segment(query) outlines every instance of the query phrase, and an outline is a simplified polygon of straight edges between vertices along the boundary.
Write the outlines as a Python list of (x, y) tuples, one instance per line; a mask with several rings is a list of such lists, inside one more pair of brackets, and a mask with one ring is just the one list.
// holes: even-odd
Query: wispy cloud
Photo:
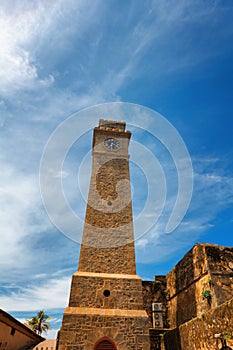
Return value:
[(23, 242), (28, 235), (32, 235), (48, 227), (46, 221), (42, 216), (42, 211), (39, 194), (37, 191), (36, 180), (33, 176), (21, 174), (14, 168), (10, 165), (2, 164), (0, 178), (1, 179), (0, 186), (0, 201), (1, 213), (0, 218), (1, 234), (0, 261), (1, 265), (9, 268), (14, 266), (21, 269), (31, 263), (31, 254), (28, 253)]
[[(79, 37), (85, 31), (92, 22), (91, 18), (98, 9), (97, 3), (90, 5), (91, 1), (81, 2), (59, 0), (58, 2), (36, 1), (30, 4), (26, 1), (15, 1), (14, 6), (5, 1), (2, 2), (0, 8), (0, 33), (1, 49), (0, 58), (1, 68), (0, 73), (1, 83), (0, 94), (6, 98), (12, 98), (15, 93), (29, 92), (41, 90), (45, 92), (54, 82), (57, 76), (59, 77), (58, 71), (51, 68), (51, 59), (54, 63), (55, 57), (62, 57), (62, 51), (69, 49), (68, 38), (75, 34), (77, 30)], [(82, 15), (88, 8), (89, 18)], [(53, 55), (50, 55), (50, 50), (53, 50)], [(72, 22), (73, 27), (69, 26)]]
[[(78, 252), (78, 246), (56, 231), (46, 214), (41, 201), (37, 174), (26, 174), (17, 170), (13, 166), (2, 161), (0, 179), (0, 203), (1, 211), (0, 216), (1, 236), (0, 255), (1, 277), (1, 282), (4, 283), (8, 282), (7, 289), (9, 288), (9, 284), (13, 284), (13, 288), (15, 288), (14, 283), (19, 283), (23, 279), (25, 284), (33, 280), (37, 284), (36, 280), (45, 279), (49, 277), (46, 273), (55, 273), (63, 265), (76, 264), (77, 257), (69, 258), (70, 254), (70, 249)], [(65, 255), (61, 260), (57, 253), (57, 248), (60, 244), (63, 245), (63, 251)], [(56, 236), (56, 244), (53, 242)], [(36, 259), (35, 254), (39, 256)]]
[[(206, 157), (208, 158), (200, 158), (193, 163), (195, 169), (197, 166), (199, 173), (195, 172), (194, 182), (194, 188), (192, 200), (188, 212), (179, 227), (172, 233), (168, 235), (164, 234), (167, 218), (167, 214), (161, 216), (158, 222), (150, 232), (136, 242), (137, 252), (139, 262), (148, 263), (152, 262), (156, 263), (168, 259), (178, 251), (191, 246), (199, 239), (203, 233), (214, 227), (216, 219), (220, 212), (228, 208), (233, 202), (233, 180), (231, 176), (223, 176), (223, 167), (219, 168), (219, 158)], [(174, 202), (171, 196), (166, 205), (171, 206)], [(207, 172), (211, 163), (211, 172)], [(225, 164), (225, 173), (228, 172)]]
[[(71, 114), (85, 107), (103, 102), (125, 98), (152, 107), (162, 102), (156, 98), (163, 81), (171, 84), (171, 77), (179, 77), (172, 88), (178, 89), (178, 80), (182, 78), (182, 73), (187, 71), (194, 80), (194, 68), (229, 51), (229, 44), (232, 33), (232, 5), (217, 1), (208, 2), (164, 1), (124, 2), (85, 1), (67, 0), (50, 1), (2, 0), (0, 7), (0, 96), (0, 145), (1, 149), (0, 198), (1, 214), (0, 218), (1, 234), (0, 260), (1, 266), (2, 295), (0, 299), (1, 306), (7, 310), (31, 310), (66, 306), (72, 269), (76, 269), (79, 247), (60, 234), (49, 221), (41, 202), (38, 181), (39, 164), (43, 149), (50, 135), (59, 124)], [(185, 219), (174, 233), (165, 236), (164, 231), (170, 211), (174, 205), (176, 188), (175, 171), (157, 146), (149, 148), (161, 155), (166, 176), (170, 183), (165, 209), (156, 226), (146, 235), (136, 240), (137, 261), (147, 263), (163, 262), (195, 243), (201, 234), (215, 225), (216, 217), (232, 203), (233, 184), (228, 164), (219, 160), (223, 158), (220, 149), (213, 158), (210, 151), (198, 157), (195, 153), (197, 149), (193, 146), (193, 160), (195, 172), (195, 184), (192, 202)], [(77, 146), (63, 169), (63, 183), (68, 199), (78, 213), (84, 212), (85, 201), (77, 203), (78, 194), (74, 191), (77, 179), (78, 157), (84, 147), (82, 143)], [(144, 182), (135, 175), (135, 182), (140, 181), (134, 186), (135, 212), (136, 217), (145, 202)], [(189, 130), (187, 138), (192, 134), (194, 121), (182, 114), (183, 122)], [(149, 222), (156, 211), (154, 206), (144, 217), (145, 223)], [(87, 170), (83, 168), (83, 184), (87, 193)], [(143, 143), (146, 136), (135, 133), (135, 138)], [(140, 117), (146, 127), (151, 127), (143, 113)], [(79, 120), (80, 128), (88, 122), (84, 118)], [(148, 170), (153, 175), (153, 164), (148, 163)], [(55, 270), (65, 269), (62, 274), (55, 276)], [(164, 91), (162, 99), (167, 100), (168, 91)], [(144, 226), (136, 228), (143, 233)], [(206, 71), (201, 71), (201, 76), (205, 76)], [(143, 152), (137, 156), (143, 159)], [(207, 118), (212, 122), (212, 115)], [(154, 189), (158, 185), (155, 180)]]
[(36, 23), (46, 9), (41, 6), (27, 6), (26, 2), (23, 1), (15, 6), (13, 10), (9, 11), (9, 6), (3, 2), (0, 9), (1, 10), (0, 33), (1, 48), (0, 63), (1, 68), (0, 73), (1, 83), (0, 94), (5, 97), (10, 97), (16, 92), (21, 89), (31, 89), (50, 85), (53, 83), (54, 79), (52, 75), (45, 77), (38, 75), (40, 74), (37, 65), (36, 58), (34, 55), (34, 50), (32, 51), (30, 47), (35, 39), (38, 28), (36, 30)]
[(70, 276), (62, 276), (64, 277), (56, 278), (52, 277), (38, 285), (30, 285), (26, 287), (22, 287), (9, 293), (0, 295), (0, 299), (1, 307), (7, 311), (24, 311), (22, 310), (32, 311), (44, 309), (48, 311), (52, 309), (59, 308), (59, 309), (64, 308), (68, 305), (68, 301), (70, 285), (71, 280)]
[[(1, 25), (0, 29), (1, 45), (1, 85), (0, 92), (4, 98), (10, 99), (13, 104), (19, 107), (19, 100), (24, 99), (24, 108), (31, 108), (30, 113), (31, 117), (47, 121), (53, 116), (57, 118), (66, 116), (82, 107), (101, 102), (120, 99), (120, 90), (130, 83), (134, 75), (151, 74), (156, 77), (191, 66), (219, 53), (223, 48), (218, 45), (223, 34), (230, 35), (230, 30), (224, 26), (223, 15), (227, 13), (227, 8), (217, 6), (218, 2), (204, 6), (199, 3), (193, 4), (182, 1), (178, 3), (174, 1), (158, 2), (149, 1), (147, 5), (134, 6), (132, 1), (123, 7), (126, 21), (124, 27), (120, 23), (117, 16), (111, 26), (110, 6), (98, 1), (94, 3), (89, 1), (81, 2), (59, 0), (55, 3), (48, 3), (44, 1), (29, 3), (25, 1), (17, 2), (13, 10), (9, 11), (9, 5), (5, 1), (1, 6)], [(216, 47), (208, 47), (209, 37), (199, 37), (199, 50), (194, 49), (192, 38), (193, 26), (205, 25), (206, 21), (212, 25), (218, 25), (217, 35), (214, 40)], [(64, 54), (70, 54), (69, 62), (64, 65)], [(121, 5), (116, 4), (114, 11), (121, 11)], [(172, 56), (164, 53), (174, 48)], [(114, 34), (117, 27), (121, 40)], [(14, 92), (17, 93), (17, 100), (12, 100)], [(205, 36), (210, 36), (212, 32), (209, 29)], [(74, 51), (77, 46), (79, 55)], [(211, 21), (212, 16), (217, 22)], [(26, 92), (29, 96), (21, 95)], [(69, 86), (64, 82), (69, 81)], [(88, 16), (82, 15), (88, 12)], [(59, 66), (59, 70), (53, 66)]]

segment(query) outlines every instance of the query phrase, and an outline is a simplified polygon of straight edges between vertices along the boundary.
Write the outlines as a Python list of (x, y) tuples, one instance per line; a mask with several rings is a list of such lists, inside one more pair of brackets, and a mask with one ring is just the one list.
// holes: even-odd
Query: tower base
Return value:
[(59, 344), (57, 350), (92, 350), (99, 349), (97, 344), (101, 344), (101, 341), (106, 344), (104, 349), (131, 350), (149, 350), (150, 346), (149, 342), (148, 321), (148, 317), (145, 311), (114, 309), (98, 309), (72, 308), (68, 307), (65, 311), (63, 319), (63, 323), (61, 331), (59, 332), (58, 341)]
[(150, 350), (149, 332), (148, 316), (142, 305), (142, 285), (140, 277), (136, 275), (114, 274), (80, 272), (76, 272), (73, 276), (72, 280), (70, 300), (69, 305), (65, 310), (61, 329), (58, 336), (58, 341), (57, 350)]

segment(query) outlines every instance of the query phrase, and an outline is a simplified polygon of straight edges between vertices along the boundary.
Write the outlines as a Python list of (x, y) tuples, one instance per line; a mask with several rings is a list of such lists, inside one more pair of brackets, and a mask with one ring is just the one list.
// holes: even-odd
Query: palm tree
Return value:
[(33, 330), (40, 335), (44, 332), (47, 333), (47, 331), (51, 328), (49, 323), (48, 321), (52, 319), (47, 315), (45, 314), (44, 310), (40, 310), (37, 314), (37, 315), (32, 317), (28, 320), (27, 321), (28, 326)]

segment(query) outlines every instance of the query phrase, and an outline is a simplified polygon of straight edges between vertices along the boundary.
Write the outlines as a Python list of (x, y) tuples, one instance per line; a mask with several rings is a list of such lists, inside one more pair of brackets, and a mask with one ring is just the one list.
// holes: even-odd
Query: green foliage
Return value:
[(229, 339), (232, 339), (232, 336), (230, 334), (226, 334), (226, 336), (225, 334), (223, 338), (226, 340)]
[(159, 280), (155, 280), (154, 283), (156, 284), (160, 284), (163, 283)]
[(167, 333), (165, 330), (164, 332), (159, 334), (160, 338), (163, 339), (165, 334)]
[(45, 314), (44, 310), (40, 310), (37, 314), (37, 315), (32, 317), (28, 320), (27, 321), (28, 326), (38, 334), (41, 335), (43, 331), (44, 332), (47, 333), (47, 331), (51, 328), (49, 323), (48, 321), (52, 319), (47, 315)]
[(204, 290), (202, 293), (203, 298), (208, 299), (208, 301), (211, 297), (211, 291), (209, 290)]

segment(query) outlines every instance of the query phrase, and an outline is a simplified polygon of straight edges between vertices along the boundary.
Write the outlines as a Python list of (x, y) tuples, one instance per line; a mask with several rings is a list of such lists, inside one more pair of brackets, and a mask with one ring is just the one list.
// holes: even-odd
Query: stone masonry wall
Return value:
[(154, 302), (158, 303), (162, 303), (163, 307), (163, 319), (164, 327), (168, 327), (169, 326), (169, 322), (167, 312), (167, 303), (166, 296), (167, 298), (166, 281), (166, 277), (164, 276), (155, 276), (155, 280), (153, 281), (142, 281), (143, 301), (143, 305), (149, 317), (150, 323), (150, 327), (152, 327), (152, 303)]
[[(207, 260), (205, 255), (205, 251), (203, 245), (195, 245), (172, 270), (167, 276), (168, 303), (169, 316), (171, 328), (174, 328), (178, 325), (188, 321), (198, 315), (198, 307), (197, 300), (200, 300), (202, 305), (201, 287), (203, 279), (207, 280), (208, 276)], [(208, 308), (208, 304), (206, 303), (201, 306), (201, 309)]]
[(204, 311), (201, 316), (187, 322), (175, 329), (166, 333), (164, 337), (165, 345), (165, 350), (212, 350), (223, 349), (222, 346), (220, 339), (221, 336), (226, 339), (226, 343), (229, 347), (224, 349), (233, 349), (233, 344), (232, 340), (233, 336), (233, 299), (232, 299), (214, 309), (208, 311)]
[(119, 273), (132, 274), (136, 273), (136, 268), (134, 262), (134, 242), (129, 244), (121, 247), (105, 248), (100, 249), (100, 248), (82, 245), (82, 253), (78, 269), (80, 271), (84, 271), (102, 273), (114, 273), (112, 272)]
[(196, 244), (173, 269), (167, 276), (168, 304), (168, 310), (171, 323), (171, 329), (190, 320), (195, 317), (200, 316), (203, 312), (215, 308), (222, 303), (233, 296), (233, 248), (226, 248), (215, 245), (207, 244)]
[[(71, 287), (69, 306), (65, 309), (61, 330), (58, 337), (58, 350), (93, 350), (95, 343), (103, 338), (108, 338), (116, 344), (118, 350), (149, 350), (150, 345), (149, 338), (148, 316), (143, 308), (142, 287), (142, 280), (136, 275), (133, 226), (128, 147), (131, 133), (125, 130), (125, 123), (101, 120), (98, 127), (94, 129), (93, 144), (93, 150), (92, 173), (88, 198), (78, 270), (73, 276)], [(111, 147), (114, 143), (110, 143), (110, 148), (106, 147), (105, 140), (115, 138), (119, 147)]]
[[(85, 221), (78, 271), (136, 274), (135, 262), (134, 242), (131, 195), (128, 157), (128, 145), (130, 136), (129, 132), (121, 132), (105, 130), (100, 128), (95, 128), (92, 171)], [(119, 149), (115, 150), (107, 150), (104, 146), (104, 141), (107, 137), (116, 137), (120, 145)]]
[(147, 318), (137, 317), (109, 317), (98, 315), (84, 315), (80, 316), (72, 315), (64, 315), (62, 329), (59, 334), (59, 343), (58, 350), (93, 350), (97, 340), (103, 337), (107, 337), (113, 340), (117, 345), (117, 350), (149, 350), (148, 333)]
[[(83, 274), (78, 272), (73, 275), (71, 289), (69, 307), (83, 307), (112, 309), (143, 310), (142, 289), (142, 280), (137, 276), (131, 276), (117, 275), (113, 275), (110, 277), (105, 274)], [(109, 291), (109, 295), (104, 296), (105, 291)]]
[(217, 305), (221, 304), (233, 296), (233, 247), (224, 247), (213, 245), (209, 245), (205, 247), (208, 264), (209, 269), (210, 273), (210, 288), (214, 293)]

